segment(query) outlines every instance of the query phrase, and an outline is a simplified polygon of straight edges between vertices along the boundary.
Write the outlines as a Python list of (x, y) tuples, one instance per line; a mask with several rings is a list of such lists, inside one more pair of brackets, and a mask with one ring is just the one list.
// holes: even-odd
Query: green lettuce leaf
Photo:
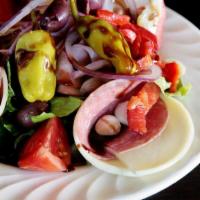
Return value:
[(171, 84), (167, 81), (166, 80), (164, 77), (160, 77), (159, 79), (154, 82), (160, 87), (160, 88), (163, 94), (170, 96), (177, 97), (183, 97), (187, 95), (190, 90), (191, 90), (192, 86), (190, 83), (184, 85), (181, 79), (180, 79), (177, 87), (177, 91), (174, 93), (170, 93), (168, 89), (169, 89)]
[(168, 95), (176, 97), (182, 97), (186, 96), (189, 92), (191, 90), (192, 86), (190, 83), (185, 84), (185, 86), (182, 81), (183, 80), (180, 80), (178, 86), (177, 87), (177, 91), (174, 93), (168, 93)]
[(44, 112), (39, 115), (35, 116), (31, 116), (31, 119), (33, 123), (38, 123), (46, 120), (51, 118), (55, 117), (55, 114), (51, 113), (48, 113)]
[(163, 94), (164, 93), (165, 93), (166, 90), (170, 88), (171, 83), (167, 82), (165, 78), (162, 76), (160, 78), (155, 81), (155, 82), (160, 88)]
[(50, 103), (51, 103), (51, 112), (55, 114), (56, 116), (60, 117), (64, 117), (69, 115), (79, 108), (82, 102), (83, 101), (78, 98), (72, 97), (54, 97), (56, 98), (52, 99)]

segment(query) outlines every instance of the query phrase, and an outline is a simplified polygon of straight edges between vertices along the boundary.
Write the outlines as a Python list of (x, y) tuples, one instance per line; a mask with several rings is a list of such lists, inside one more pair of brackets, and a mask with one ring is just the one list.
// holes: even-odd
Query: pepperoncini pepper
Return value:
[(115, 68), (117, 73), (126, 74), (132, 74), (136, 72), (137, 66), (136, 62), (131, 58), (131, 54), (130, 49), (126, 41), (121, 34), (117, 31), (115, 29), (110, 23), (103, 19), (100, 19), (96, 17), (90, 15), (82, 16), (78, 16), (78, 12), (76, 2), (75, 0), (70, 0), (72, 13), (76, 21), (76, 24), (77, 30), (81, 37), (86, 41), (89, 46), (93, 48), (96, 53), (101, 57), (111, 62)]
[(16, 47), (15, 53), (15, 57), (17, 62), (18, 72), (18, 76), (23, 95), (26, 100), (30, 102), (34, 102), (38, 100), (43, 101), (47, 101), (51, 99), (55, 94), (56, 82), (56, 74), (55, 76), (56, 66), (54, 42), (48, 32), (41, 30), (35, 30), (24, 34), (18, 41)]

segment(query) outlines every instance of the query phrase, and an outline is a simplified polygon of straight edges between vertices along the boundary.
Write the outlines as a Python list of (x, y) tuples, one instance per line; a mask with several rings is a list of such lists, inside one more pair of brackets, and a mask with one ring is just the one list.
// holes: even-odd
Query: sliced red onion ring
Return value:
[(63, 50), (60, 55), (58, 59), (57, 77), (57, 81), (62, 84), (72, 84), (75, 88), (79, 88), (80, 86), (80, 82), (77, 78), (76, 80), (73, 75), (74, 71), (73, 67), (69, 60), (68, 59), (68, 58), (65, 52)]
[(109, 73), (97, 72), (89, 69), (85, 67), (80, 64), (72, 57), (68, 55), (71, 62), (72, 62), (73, 66), (77, 68), (77, 69), (90, 76), (97, 78), (110, 79), (110, 80), (119, 79), (135, 80), (152, 81), (156, 80), (157, 79), (161, 76), (161, 70), (159, 66), (155, 65), (150, 66), (148, 71), (143, 72), (145, 73), (140, 73), (136, 75), (127, 75), (119, 74)]
[(8, 96), (8, 82), (6, 73), (4, 69), (5, 68), (0, 67), (0, 90), (1, 92), (2, 90), (2, 95), (0, 91), (0, 116), (3, 114), (6, 104)]
[(65, 42), (65, 49), (67, 53), (68, 54), (72, 54), (71, 47), (79, 38), (79, 37), (78, 33), (73, 30), (71, 30), (67, 36)]
[(50, 5), (53, 1), (54, 0), (32, 0), (23, 8), (14, 16), (9, 20), (3, 24), (0, 28), (0, 36), (5, 34), (8, 30), (32, 12), (32, 10), (36, 9), (37, 7), (46, 6)]
[[(104, 60), (98, 60), (96, 61), (95, 61), (85, 66), (85, 68), (89, 69), (90, 70), (95, 71), (102, 68), (106, 66), (109, 66), (110, 64), (108, 61)], [(73, 75), (75, 79), (79, 78), (85, 75), (87, 75), (87, 74), (79, 70), (78, 70), (76, 71), (75, 71)]]
[(89, 68), (84, 66), (77, 61), (72, 51), (72, 44), (77, 41), (79, 37), (78, 33), (74, 32), (70, 32), (66, 39), (65, 44), (66, 53), (67, 53), (69, 59), (74, 67), (78, 70), (90, 76), (97, 78), (110, 79), (110, 80), (117, 79), (137, 80), (152, 81), (153, 81), (157, 79), (161, 76), (161, 70), (159, 66), (155, 65), (150, 66), (148, 71), (143, 72), (136, 75), (127, 75), (108, 73), (98, 72), (94, 71)]
[[(70, 58), (70, 57), (78, 61), (76, 62), (81, 63), (81, 60), (76, 58), (79, 58), (79, 54), (81, 51), (83, 56), (85, 51), (89, 56), (91, 61), (95, 61), (85, 66), (85, 68), (87, 68), (90, 70), (97, 70), (105, 66), (107, 66), (111, 64), (107, 61), (102, 59), (100, 60), (95, 60), (99, 57), (98, 56), (91, 47), (87, 46), (83, 44), (73, 44), (79, 39), (79, 35), (76, 32), (72, 31), (68, 34), (68, 35), (65, 42), (65, 48), (68, 58)], [(76, 79), (81, 77), (86, 74), (87, 74), (82, 71), (78, 70), (73, 73), (73, 78)]]
[(67, 53), (67, 54), (72, 55), (74, 54), (72, 50), (72, 45), (74, 49), (75, 48), (80, 49), (86, 52), (89, 56), (92, 61), (97, 59), (98, 56), (97, 55), (92, 48), (83, 44), (82, 45), (82, 40), (78, 43), (80, 44), (73, 44), (80, 39), (80, 37), (77, 32), (76, 32), (72, 30), (73, 31), (70, 31), (66, 38), (65, 45), (65, 49)]
[(70, 76), (72, 75), (70, 74), (72, 74), (74, 70), (73, 71), (73, 67), (69, 61), (65, 52), (64, 51), (62, 52), (61, 53), (58, 58), (58, 62), (57, 67), (58, 65), (57, 74), (57, 80), (60, 81), (60, 74), (59, 76), (60, 70), (65, 72), (66, 73)]
[(62, 85), (62, 84), (58, 86), (57, 92), (63, 94), (73, 96), (80, 96), (81, 95), (80, 90), (75, 88), (72, 86), (66, 85)]
[(32, 28), (32, 24), (29, 24), (29, 25), (21, 30), (21, 32), (20, 32), (12, 43), (12, 45), (7, 49), (0, 49), (0, 53), (5, 54), (3, 55), (8, 55), (8, 56), (12, 54), (13, 53), (17, 42), (20, 37), (25, 33), (31, 30)]
[(73, 48), (76, 48), (78, 51), (78, 48), (80, 52), (81, 50), (87, 52), (87, 53), (92, 61), (96, 60), (98, 57), (98, 56), (91, 47), (87, 46), (83, 44), (75, 44), (74, 43)]

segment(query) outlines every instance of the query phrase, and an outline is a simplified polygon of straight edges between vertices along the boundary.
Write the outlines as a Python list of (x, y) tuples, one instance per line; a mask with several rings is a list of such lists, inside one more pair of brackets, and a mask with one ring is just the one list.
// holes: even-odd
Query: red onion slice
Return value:
[[(85, 68), (86, 68), (93, 71), (100, 69), (106, 66), (108, 66), (111, 64), (105, 60), (98, 60), (96, 61), (95, 61), (85, 66)], [(85, 73), (79, 70), (75, 71), (73, 75), (75, 79), (79, 78), (85, 75), (87, 75), (87, 73)]]
[(87, 46), (83, 44), (74, 44), (72, 48), (73, 48), (79, 51), (85, 51), (89, 56), (92, 61), (96, 60), (98, 57), (98, 56), (91, 47)]
[(156, 80), (157, 79), (161, 76), (161, 70), (159, 66), (155, 65), (151, 65), (148, 70), (143, 73), (140, 73), (136, 75), (127, 75), (119, 74), (109, 73), (97, 72), (89, 69), (83, 66), (79, 63), (72, 57), (68, 55), (71, 62), (72, 62), (73, 66), (77, 68), (77, 69), (90, 76), (97, 78), (110, 79), (110, 80), (119, 79), (135, 80), (152, 81)]
[(58, 58), (58, 62), (57, 75), (56, 73), (57, 77), (57, 82), (63, 84), (70, 84), (74, 86), (72, 87), (79, 88), (80, 86), (80, 82), (77, 78), (76, 80), (73, 75), (74, 71), (73, 67), (68, 58), (65, 52), (64, 51), (62, 52), (61, 53)]
[(5, 54), (3, 55), (8, 55), (8, 56), (12, 54), (13, 54), (13, 53), (15, 49), (16, 44), (19, 38), (25, 33), (31, 30), (32, 28), (32, 24), (28, 24), (30, 25), (27, 25), (27, 27), (24, 27), (14, 40), (12, 43), (12, 45), (7, 49), (0, 49), (0, 53)]
[(30, 14), (32, 10), (36, 9), (37, 7), (46, 6), (50, 5), (53, 1), (54, 0), (32, 0), (23, 8), (14, 16), (9, 20), (3, 24), (0, 28), (0, 36), (5, 34), (8, 30), (20, 21), (25, 17)]
[(5, 68), (0, 67), (0, 91), (2, 91), (2, 95), (0, 92), (0, 117), (3, 114), (6, 104), (8, 96), (8, 82), (6, 73), (4, 69)]
[(74, 86), (64, 85), (62, 84), (58, 86), (57, 91), (58, 93), (66, 95), (75, 96), (81, 96), (80, 90), (73, 87)]
[(78, 33), (74, 32), (71, 32), (67, 37), (65, 44), (66, 53), (67, 53), (69, 59), (74, 67), (78, 70), (90, 76), (97, 78), (110, 79), (110, 80), (117, 79), (137, 80), (152, 81), (153, 81), (157, 79), (161, 76), (161, 68), (156, 65), (154, 65), (150, 66), (148, 71), (144, 73), (142, 73), (135, 75), (125, 75), (109, 73), (97, 72), (90, 69), (84, 66), (78, 62), (73, 54), (72, 49), (72, 44), (79, 38)]

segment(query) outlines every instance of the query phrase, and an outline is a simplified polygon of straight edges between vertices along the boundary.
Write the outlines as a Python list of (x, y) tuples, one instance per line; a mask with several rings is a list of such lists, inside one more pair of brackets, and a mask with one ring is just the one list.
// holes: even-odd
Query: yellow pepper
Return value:
[(56, 82), (56, 77), (55, 73), (56, 69), (56, 65), (54, 41), (48, 32), (41, 30), (35, 30), (24, 34), (18, 41), (16, 46), (15, 57), (17, 62), (18, 70), (18, 76), (23, 95), (26, 100), (30, 102), (34, 102), (38, 100), (43, 101), (47, 101), (51, 99), (55, 94)]
[(115, 68), (117, 73), (126, 74), (134, 74), (137, 70), (137, 65), (135, 61), (131, 58), (131, 54), (130, 49), (128, 44), (121, 34), (117, 31), (115, 29), (112, 25), (105, 20), (89, 15), (81, 16), (78, 15), (77, 5), (75, 0), (70, 0), (72, 13), (76, 21), (76, 26), (77, 30), (80, 35), (95, 52), (101, 57), (111, 62)]

